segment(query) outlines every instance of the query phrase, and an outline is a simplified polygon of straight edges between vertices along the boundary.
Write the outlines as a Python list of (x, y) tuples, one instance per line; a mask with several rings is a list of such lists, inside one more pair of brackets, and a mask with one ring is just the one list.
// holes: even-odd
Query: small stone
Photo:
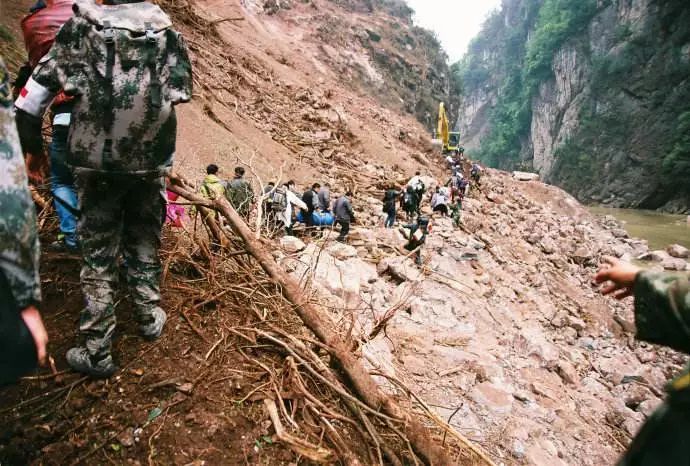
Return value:
[(676, 271), (684, 271), (688, 265), (684, 259), (674, 258), (669, 258), (662, 261), (661, 265), (665, 270)]
[(519, 181), (536, 181), (540, 178), (539, 174), (535, 173), (518, 171), (514, 171), (512, 174), (515, 179)]
[(596, 349), (596, 347), (595, 343), (593, 339), (589, 337), (582, 337), (584, 338), (580, 338), (578, 343), (580, 347), (587, 349), (592, 351)]
[(133, 446), (135, 442), (134, 428), (126, 428), (122, 433), (117, 436), (117, 440), (123, 447), (129, 448)]
[(300, 239), (293, 236), (283, 236), (280, 241), (281, 248), (288, 253), (295, 253), (304, 250), (306, 246)]
[(561, 310), (556, 313), (556, 315), (552, 318), (551, 323), (552, 325), (557, 328), (561, 328), (565, 327), (568, 323), (568, 318), (569, 316), (567, 312), (563, 310)]
[(584, 264), (592, 258), (593, 256), (591, 251), (585, 247), (578, 247), (570, 256), (573, 261), (578, 264)]
[(191, 394), (193, 390), (193, 384), (191, 383), (185, 383), (178, 386), (177, 389), (180, 392), (188, 395), (192, 395)]
[(574, 329), (579, 332), (584, 330), (586, 327), (586, 323), (582, 319), (572, 316), (568, 316), (567, 320), (568, 324), (568, 326)]
[(610, 231), (615, 238), (628, 238), (629, 236), (628, 232), (624, 229), (620, 228), (617, 228)]
[(690, 251), (689, 249), (677, 244), (669, 245), (666, 250), (671, 257), (677, 258), (686, 259), (690, 257)]
[(521, 441), (516, 439), (517, 440), (514, 440), (512, 444), (511, 453), (516, 459), (520, 460), (524, 458), (525, 456), (525, 446)]
[(636, 258), (640, 261), (657, 262), (661, 262), (665, 260), (670, 258), (670, 255), (666, 251), (660, 250), (652, 251), (641, 255)]
[(347, 244), (339, 243), (334, 243), (326, 249), (332, 256), (338, 259), (343, 260), (357, 256), (357, 250), (352, 246)]
[(512, 409), (513, 396), (490, 382), (483, 382), (475, 387), (470, 396), (475, 403), (495, 414), (509, 414)]
[(559, 361), (558, 366), (558, 373), (563, 380), (565, 382), (572, 385), (579, 385), (580, 380), (577, 371), (573, 365), (566, 361)]

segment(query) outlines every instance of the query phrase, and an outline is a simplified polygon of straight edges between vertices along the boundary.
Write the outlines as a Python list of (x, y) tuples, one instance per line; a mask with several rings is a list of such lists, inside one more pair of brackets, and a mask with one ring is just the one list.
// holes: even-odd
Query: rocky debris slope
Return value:
[[(669, 259), (657, 252), (649, 252), (645, 241), (630, 237), (613, 218), (594, 219), (571, 197), (560, 190), (535, 181), (520, 182), (501, 172), (491, 171), (481, 190), (466, 202), (462, 229), (454, 229), (448, 218), (435, 218), (432, 232), (423, 251), (424, 267), (420, 269), (399, 250), (405, 239), (397, 229), (383, 230), (378, 199), (362, 197), (355, 202), (363, 223), (354, 230), (348, 245), (334, 243), (330, 232), (299, 251), (276, 252), (286, 270), (310, 284), (346, 332), (354, 332), (360, 344), (358, 350), (379, 371), (402, 380), (457, 429), (490, 451), (500, 462), (548, 465), (570, 464), (587, 465), (612, 464), (644, 420), (660, 402), (664, 381), (678, 369), (684, 358), (669, 351), (635, 341), (631, 303), (621, 303), (599, 296), (590, 280), (603, 254), (626, 258), (653, 256), (657, 268), (677, 269), (689, 267), (685, 259)], [(672, 248), (676, 256), (685, 254)]]

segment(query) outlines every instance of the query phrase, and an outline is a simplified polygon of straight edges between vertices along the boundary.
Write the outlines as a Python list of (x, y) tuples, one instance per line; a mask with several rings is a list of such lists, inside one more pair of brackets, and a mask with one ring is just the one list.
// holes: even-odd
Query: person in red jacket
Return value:
[[(78, 203), (72, 173), (65, 163), (67, 151), (67, 143), (73, 99), (61, 92), (55, 98), (51, 107), (53, 116), (52, 125), (52, 139), (49, 149), (51, 190), (54, 200), (54, 205), (59, 221), (60, 232), (56, 241), (51, 246), (54, 250), (73, 252), (77, 252), (77, 225)], [(21, 23), (25, 44), (29, 58), (23, 69), (29, 73), (20, 72), (20, 75), (29, 75), (42, 58), (51, 48), (57, 33), (65, 22), (73, 16), (73, 0), (39, 0), (30, 10), (30, 14), (25, 17)], [(15, 85), (22, 84), (20, 78)], [(32, 158), (39, 155), (32, 154)], [(30, 172), (34, 171), (30, 166)]]

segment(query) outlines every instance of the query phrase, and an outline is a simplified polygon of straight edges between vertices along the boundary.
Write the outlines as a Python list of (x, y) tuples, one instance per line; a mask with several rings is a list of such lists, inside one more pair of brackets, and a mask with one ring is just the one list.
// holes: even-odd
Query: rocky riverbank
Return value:
[(456, 230), (448, 218), (434, 218), (432, 232), (423, 251), (425, 265), (419, 268), (399, 250), (405, 241), (399, 231), (382, 229), (380, 200), (363, 197), (356, 200), (361, 225), (354, 229), (349, 246), (336, 243), (331, 232), (307, 245), (291, 240), (284, 241), (285, 250), (276, 252), (284, 267), (313, 289), (320, 299), (328, 303), (334, 319), (375, 369), (388, 376), (379, 379), (392, 390), (398, 389), (390, 380), (399, 379), (458, 430), (487, 449), (499, 463), (554, 465), (565, 464), (612, 464), (663, 396), (663, 385), (685, 360), (681, 355), (635, 341), (632, 304), (601, 297), (590, 282), (602, 255), (652, 260), (654, 267), (678, 270), (689, 267), (683, 250), (649, 251), (645, 241), (630, 237), (612, 217), (597, 218), (589, 214), (576, 200), (559, 189), (536, 181), (520, 182), (501, 172), (489, 170), (482, 187), (466, 202), (462, 228)]

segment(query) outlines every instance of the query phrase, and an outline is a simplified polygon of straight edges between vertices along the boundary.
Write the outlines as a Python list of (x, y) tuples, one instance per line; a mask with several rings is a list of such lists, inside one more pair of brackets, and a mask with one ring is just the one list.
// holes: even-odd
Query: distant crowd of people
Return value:
[[(331, 187), (329, 183), (314, 183), (300, 195), (296, 192), (296, 184), (294, 180), (290, 180), (277, 187), (274, 181), (269, 182), (264, 188), (261, 198), (261, 209), (265, 224), (272, 230), (282, 230), (288, 235), (294, 235), (294, 225), (301, 221), (311, 235), (317, 229), (336, 225), (340, 226), (338, 241), (345, 242), (350, 230), (351, 223), (355, 221), (355, 217), (351, 202), (352, 194), (351, 190), (346, 190), (332, 201)], [(225, 182), (218, 177), (219, 167), (212, 163), (206, 170), (207, 174), (201, 184), (199, 191), (205, 198), (214, 199), (223, 195), (238, 213), (247, 221), (257, 202), (251, 183), (245, 179), (245, 169), (239, 166), (234, 169), (234, 178)], [(208, 215), (216, 216), (215, 212), (211, 211)]]

